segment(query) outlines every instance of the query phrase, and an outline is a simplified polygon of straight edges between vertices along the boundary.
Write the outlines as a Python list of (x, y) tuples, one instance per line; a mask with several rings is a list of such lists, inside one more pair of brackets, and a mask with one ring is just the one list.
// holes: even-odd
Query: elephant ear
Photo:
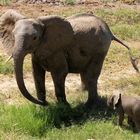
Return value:
[(3, 14), (2, 15), (0, 18), (0, 39), (2, 42), (4, 49), (5, 51), (6, 49), (6, 51), (10, 56), (12, 53), (13, 48), (14, 44), (14, 40), (15, 41), (13, 36), (12, 33), (13, 30), (15, 26), (15, 23), (19, 20), (25, 18), (24, 16), (18, 13), (14, 10), (9, 10)]
[(44, 27), (44, 31), (43, 38), (44, 41), (48, 43), (46, 44), (47, 48), (47, 51), (51, 51), (51, 53), (55, 51), (60, 50), (60, 48), (61, 48), (67, 45), (72, 41), (73, 35), (73, 31), (72, 27), (70, 23), (64, 19), (58, 16), (54, 16), (50, 15), (52, 16), (46, 16), (40, 17), (36, 20), (39, 20)]
[(121, 94), (116, 94), (118, 95), (114, 95), (113, 100), (113, 108), (116, 109), (116, 107), (119, 103), (119, 102), (121, 99)]

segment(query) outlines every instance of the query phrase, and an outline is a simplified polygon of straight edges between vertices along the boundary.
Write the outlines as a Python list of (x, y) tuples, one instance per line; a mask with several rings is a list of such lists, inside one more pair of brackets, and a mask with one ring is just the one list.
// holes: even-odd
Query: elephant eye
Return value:
[(34, 36), (33, 39), (34, 41), (37, 40), (37, 36)]

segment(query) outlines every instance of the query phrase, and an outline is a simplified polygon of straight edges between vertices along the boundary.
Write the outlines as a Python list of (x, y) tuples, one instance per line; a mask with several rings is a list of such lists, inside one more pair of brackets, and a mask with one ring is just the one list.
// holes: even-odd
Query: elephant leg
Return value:
[(83, 79), (84, 79), (84, 83), (86, 86), (84, 87), (87, 87), (88, 93), (88, 98), (86, 104), (86, 106), (91, 107), (94, 103), (94, 105), (98, 105), (100, 103), (99, 100), (97, 90), (97, 84), (98, 80), (102, 67), (105, 56), (101, 55), (103, 56), (99, 56), (95, 59), (94, 57), (92, 64), (91, 62), (89, 66), (88, 66), (86, 71), (81, 74)]
[(124, 112), (123, 111), (119, 111), (118, 116), (119, 114), (118, 118), (119, 116), (118, 121), (119, 126), (122, 126), (124, 119)]
[(134, 118), (135, 128), (133, 131), (136, 133), (140, 133), (140, 119), (138, 118)]
[(36, 89), (37, 91), (37, 95), (38, 99), (42, 101), (46, 104), (48, 104), (46, 100), (46, 96), (45, 83), (45, 71), (38, 63), (32, 55), (32, 63), (33, 73), (35, 84)]
[(132, 118), (133, 117), (128, 116), (128, 121), (127, 121), (129, 125), (133, 128), (135, 127), (135, 124)]
[(134, 122), (132, 117), (128, 116), (128, 123), (132, 129), (134, 131), (132, 132), (137, 132), (137, 129), (135, 125), (135, 122)]
[(97, 90), (97, 83), (98, 77), (94, 77), (94, 75), (91, 75), (91, 79), (90, 76), (87, 76), (86, 82), (86, 86), (88, 91), (88, 98), (86, 104), (86, 106), (90, 107), (90, 106), (94, 105), (98, 105), (99, 104), (99, 100)]
[(62, 102), (68, 104), (66, 99), (65, 90), (65, 79), (67, 75), (67, 73), (61, 72), (51, 72), (51, 73), (53, 80), (55, 88), (55, 92), (58, 102)]
[(87, 84), (88, 94), (88, 98), (86, 104), (86, 106), (91, 107), (89, 106), (96, 105), (98, 104), (98, 99), (97, 86), (97, 79), (93, 78), (94, 79), (89, 78), (88, 80), (87, 78)]

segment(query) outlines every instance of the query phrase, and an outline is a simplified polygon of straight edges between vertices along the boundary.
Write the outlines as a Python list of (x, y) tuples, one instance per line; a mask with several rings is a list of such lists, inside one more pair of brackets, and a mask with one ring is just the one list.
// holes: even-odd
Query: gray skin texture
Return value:
[(134, 132), (140, 132), (140, 98), (131, 96), (124, 95), (118, 94), (114, 95), (116, 94), (112, 95), (108, 98), (107, 105), (112, 108), (117, 109), (119, 120), (118, 118), (118, 123), (121, 127), (122, 126), (124, 118), (124, 114), (127, 114), (128, 118), (128, 124), (132, 126)]
[[(65, 93), (65, 79), (68, 73), (79, 73), (81, 77), (81, 80), (84, 86), (88, 91), (88, 98), (86, 104), (87, 106), (91, 106), (98, 103), (97, 84), (98, 79), (101, 71), (104, 60), (107, 53), (112, 40), (115, 40), (125, 46), (129, 51), (129, 48), (114, 36), (111, 32), (107, 24), (99, 18), (91, 14), (81, 14), (70, 17), (66, 19), (62, 18), (58, 16), (48, 16), (40, 17), (33, 19), (27, 18), (13, 10), (9, 10), (1, 16), (0, 21), (0, 34), (4, 47), (8, 53), (12, 56), (14, 60), (15, 74), (17, 83), (20, 90), (24, 97), (36, 104), (47, 106), (48, 102), (46, 101), (45, 78), (45, 72), (48, 71), (50, 72), (54, 83), (55, 90), (55, 94), (57, 98), (58, 102), (63, 102), (67, 104)], [(38, 99), (37, 99), (30, 95), (25, 86), (23, 78), (23, 65), (24, 57), (30, 53), (32, 57), (32, 65), (33, 73), (37, 94)], [(131, 56), (131, 61), (134, 67), (135, 65), (135, 60)]]

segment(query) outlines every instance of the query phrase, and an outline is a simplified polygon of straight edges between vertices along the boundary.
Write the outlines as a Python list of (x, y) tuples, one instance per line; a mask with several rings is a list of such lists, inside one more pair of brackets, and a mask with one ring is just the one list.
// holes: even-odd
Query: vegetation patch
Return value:
[(64, 3), (68, 5), (74, 5), (76, 2), (76, 0), (64, 0)]
[(132, 40), (138, 40), (139, 42), (140, 30), (140, 11), (138, 10), (130, 9), (126, 8), (120, 9), (122, 8), (114, 10), (108, 9), (104, 8), (106, 9), (99, 9), (95, 11), (96, 15), (97, 15), (105, 20), (106, 22), (111, 28), (114, 34), (119, 36), (121, 38), (125, 40), (131, 39)]
[(6, 59), (4, 57), (0, 56), (0, 74), (13, 74), (14, 70), (13, 64), (10, 62), (6, 62)]
[(74, 107), (70, 108), (61, 104), (62, 105), (58, 105), (52, 104), (49, 107), (45, 108), (37, 106), (30, 105), (24, 104), (26, 105), (17, 106), (13, 105), (13, 106), (2, 105), (1, 103), (0, 108), (0, 121), (1, 119), (0, 126), (0, 138), (2, 139), (6, 139), (6, 136), (9, 135), (10, 140), (16, 140), (20, 138), (25, 139), (23, 138), (30, 139), (37, 139), (56, 140), (54, 139), (69, 140), (75, 139), (77, 140), (82, 139), (80, 140), (91, 139), (99, 139), (110, 140), (113, 138), (118, 138), (123, 140), (127, 139), (129, 140), (133, 139), (138, 140), (139, 138), (138, 134), (133, 134), (129, 127), (125, 124), (124, 127), (121, 128), (114, 124), (115, 122), (116, 124), (116, 115), (111, 115), (113, 114), (111, 113), (116, 114), (109, 110), (108, 111), (106, 107), (98, 108), (97, 110), (95, 109), (89, 112), (88, 113), (81, 104)]
[(2, 5), (6, 5), (10, 4), (11, 0), (0, 0), (0, 4)]

